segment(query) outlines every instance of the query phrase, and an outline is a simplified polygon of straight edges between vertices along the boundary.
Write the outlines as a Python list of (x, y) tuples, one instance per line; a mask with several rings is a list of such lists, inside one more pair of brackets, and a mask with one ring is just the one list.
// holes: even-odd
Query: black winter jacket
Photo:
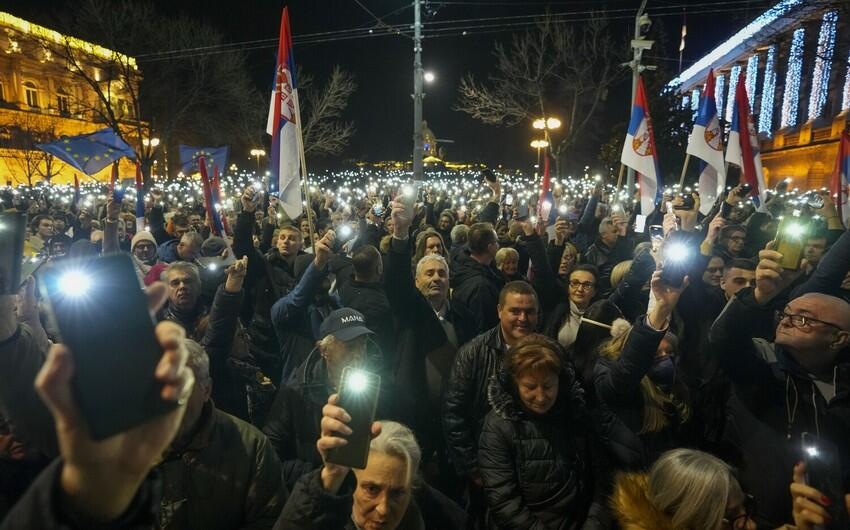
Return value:
[(710, 335), (711, 347), (732, 384), (732, 393), (727, 404), (727, 420), (724, 439), (728, 453), (723, 456), (740, 470), (739, 479), (743, 488), (759, 500), (759, 515), (774, 526), (791, 521), (791, 500), (788, 488), (789, 472), (800, 458), (801, 432), (814, 433), (834, 443), (839, 449), (844, 491), (850, 491), (850, 363), (845, 352), (840, 363), (835, 366), (831, 383), (835, 385), (835, 396), (827, 403), (811, 376), (782, 348), (752, 335), (752, 330), (763, 328), (765, 320), (772, 320), (772, 307), (757, 305), (751, 288), (746, 288), (732, 298), (713, 325)]
[(483, 265), (472, 258), (469, 250), (465, 249), (458, 254), (456, 260), (451, 265), (451, 285), (453, 289), (452, 297), (453, 303), (461, 305), (470, 314), (474, 316), (474, 333), (480, 333), (498, 324), (497, 306), (499, 294), (505, 282), (500, 273), (493, 264)]
[(497, 374), (505, 348), (500, 333), (500, 327), (497, 326), (479, 335), (460, 348), (455, 359), (443, 402), (443, 430), (449, 455), (459, 476), (466, 476), (478, 471), (477, 445), (484, 419), (491, 407), (487, 395), (487, 386), (491, 377)]
[(605, 467), (584, 403), (582, 392), (571, 369), (564, 370), (560, 376), (559, 392), (556, 402), (546, 415), (538, 415), (527, 412), (522, 405), (510, 375), (504, 369), (491, 378), (488, 388), (488, 399), (492, 409), (486, 416), (480, 437), (478, 458), (491, 520), (495, 529), (561, 530), (602, 527), (606, 518), (604, 506), (606, 477), (609, 471)]
[(627, 237), (620, 236), (613, 247), (607, 247), (599, 237), (595, 241), (581, 257), (581, 262), (594, 265), (598, 268), (600, 274), (597, 280), (597, 292), (604, 295), (607, 294), (611, 287), (610, 278), (613, 267), (618, 263), (632, 258), (633, 244)]
[(395, 319), (382, 283), (378, 282), (364, 282), (356, 280), (352, 275), (348, 282), (342, 284), (337, 291), (342, 306), (354, 309), (363, 314), (366, 319), (366, 327), (374, 333), (374, 338), (384, 355), (384, 363), (393, 364), (393, 358), (396, 354), (396, 332)]
[[(358, 530), (351, 518), (353, 493), (356, 483), (353, 473), (349, 474), (337, 494), (331, 494), (323, 488), (320, 476), (320, 470), (315, 470), (300, 478), (282, 511), (274, 530)], [(466, 527), (466, 513), (451, 500), (424, 483), (414, 489), (409, 506), (399, 525), (397, 530), (460, 530)]]

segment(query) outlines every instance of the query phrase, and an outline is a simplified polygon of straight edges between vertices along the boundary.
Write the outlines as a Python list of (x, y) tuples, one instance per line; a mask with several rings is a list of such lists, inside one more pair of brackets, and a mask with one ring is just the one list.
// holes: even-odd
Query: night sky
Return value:
[[(398, 0), (302, 0), (289, 0), (296, 60), (303, 69), (321, 79), (337, 64), (355, 74), (358, 86), (345, 117), (355, 122), (357, 133), (347, 151), (334, 164), (349, 159), (381, 160), (409, 158), (412, 140), (412, 39), (388, 34), (363, 6), (390, 25), (413, 22), (413, 6)], [(515, 28), (507, 26), (525, 15), (542, 14), (548, 8), (552, 13), (609, 9), (612, 16), (611, 29), (626, 43), (630, 37), (639, 0), (582, 0), (550, 2), (535, 0), (469, 0), (431, 2), (429, 7), (437, 12), (425, 20), (425, 32), (453, 20), (502, 17), (495, 22), (467, 22), (467, 36), (460, 35), (460, 30), (424, 41), (423, 65), (437, 75), (436, 82), (426, 85), (425, 118), (438, 137), (456, 141), (446, 146), (447, 159), (526, 168), (534, 163), (534, 152), (528, 145), (533, 135), (530, 126), (521, 125), (508, 129), (482, 125), (452, 108), (461, 76), (468, 70), (483, 77), (492, 66), (491, 51), (495, 40), (508, 41)], [(652, 50), (646, 63), (661, 65), (674, 75), (678, 69), (678, 46), (683, 13), (687, 7), (688, 34), (683, 67), (687, 66), (775, 2), (767, 0), (649, 0), (648, 13), (667, 35), (665, 46)], [(202, 19), (217, 27), (233, 42), (277, 38), (282, 2), (274, 0), (154, 0), (154, 4), (165, 13), (185, 14)], [(626, 75), (622, 84), (612, 91), (594, 129), (588, 132), (586, 140), (575, 152), (575, 165), (595, 164), (599, 146), (609, 138), (612, 125), (628, 120), (630, 80)], [(4, 0), (1, 9), (49, 27), (53, 10), (65, 8), (74, 2), (51, 0)], [(248, 52), (250, 71), (257, 86), (264, 92), (270, 88), (276, 44)], [(298, 45), (300, 36), (354, 28), (374, 28), (374, 37)], [(471, 27), (487, 23), (487, 29)]]

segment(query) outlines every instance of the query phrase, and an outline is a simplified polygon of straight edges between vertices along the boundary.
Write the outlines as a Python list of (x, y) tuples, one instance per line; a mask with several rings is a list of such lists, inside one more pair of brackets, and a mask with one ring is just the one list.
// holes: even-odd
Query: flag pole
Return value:
[(679, 181), (679, 185), (680, 189), (683, 185), (683, 182), (686, 174), (689, 163), (690, 157), (691, 155), (688, 153), (685, 158)]
[(315, 226), (313, 216), (312, 206), (309, 194), (308, 179), (308, 174), (306, 166), (306, 162), (301, 123), (300, 104), (297, 90), (293, 90), (294, 109), (296, 118), (296, 137), (300, 160), (302, 188), (305, 199), (308, 222), (310, 227), (310, 243), (315, 253)]
[(622, 181), (624, 174), (625, 169), (625, 165), (621, 162), (619, 172), (616, 189), (616, 193), (619, 195), (621, 188)]

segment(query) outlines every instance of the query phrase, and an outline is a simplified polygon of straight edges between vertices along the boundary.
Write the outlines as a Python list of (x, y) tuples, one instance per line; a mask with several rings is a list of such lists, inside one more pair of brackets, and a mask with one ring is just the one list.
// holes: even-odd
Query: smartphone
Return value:
[(421, 181), (414, 181), (399, 188), (399, 196), (411, 215), (413, 214), (414, 203), (415, 203), (422, 185)]
[(741, 197), (744, 197), (749, 194), (752, 188), (752, 186), (748, 183), (744, 183), (737, 194)]
[(806, 484), (817, 489), (831, 500), (833, 504), (824, 507), (832, 518), (832, 522), (822, 528), (833, 529), (845, 529), (850, 528), (850, 522), (843, 498), (847, 492), (843, 491), (841, 472), (842, 467), (838, 450), (833, 443), (806, 432), (802, 436), (802, 458), (806, 465)]
[(378, 203), (379, 204), (374, 204), (372, 207), (372, 214), (378, 217), (382, 217), (384, 213), (384, 208), (382, 204)]
[[(646, 228), (647, 215), (637, 214), (635, 218), (635, 232), (640, 233), (644, 233)], [(663, 227), (662, 230), (663, 233)]]
[(674, 207), (675, 210), (691, 210), (695, 205), (695, 200), (693, 196), (689, 194), (685, 195), (681, 195), (682, 199), (682, 204)]
[(662, 249), (662, 266), (661, 279), (667, 284), (673, 287), (681, 287), (691, 265), (694, 252), (693, 249), (680, 239), (671, 236), (664, 245)]
[(329, 451), (327, 460), (332, 463), (358, 469), (364, 469), (367, 463), (371, 438), (371, 426), (374, 421), (380, 389), (381, 378), (376, 374), (354, 367), (348, 366), (343, 369), (339, 386), (339, 398), (338, 405), (348, 413), (352, 420), (348, 424), (352, 431), (350, 435), (342, 437), (347, 438), (348, 444)]
[(147, 421), (176, 407), (176, 403), (160, 398), (162, 384), (155, 379), (155, 369), (163, 353), (154, 333), (154, 322), (148, 308), (147, 297), (142, 289), (129, 254), (120, 253), (86, 260), (68, 260), (44, 269), (38, 286), (48, 307), (48, 317), (59, 333), (60, 341), (70, 348), (74, 356), (74, 375), (71, 387), (94, 440), (101, 440)]
[(505, 205), (509, 206), (513, 205), (513, 195), (509, 193), (505, 195)]
[(803, 258), (805, 243), (808, 231), (808, 224), (804, 219), (798, 216), (786, 216), (780, 221), (775, 240), (775, 250), (783, 255), (779, 263), (784, 269), (793, 270), (799, 270)]
[(529, 208), (528, 204), (522, 204), (517, 207), (516, 221), (524, 221), (528, 219), (530, 214), (529, 212)]
[(17, 294), (21, 284), (24, 241), (26, 236), (27, 224), (25, 214), (12, 212), (0, 214), (0, 294)]

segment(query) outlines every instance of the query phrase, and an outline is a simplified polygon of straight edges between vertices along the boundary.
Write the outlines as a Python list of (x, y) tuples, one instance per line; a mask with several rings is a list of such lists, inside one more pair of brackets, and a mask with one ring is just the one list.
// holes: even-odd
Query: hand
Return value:
[(619, 236), (625, 236), (628, 227), (628, 223), (626, 219), (622, 216), (618, 214), (616, 214), (611, 217), (613, 225), (618, 229)]
[(245, 188), (240, 198), (241, 202), (243, 211), (251, 213), (255, 211), (256, 207), (254, 203), (254, 197), (257, 192), (251, 184)]
[(322, 238), (315, 243), (314, 254), (314, 265), (322, 270), (326, 265), (333, 251), (332, 250), (335, 239), (335, 232), (332, 230), (328, 230)]
[(227, 268), (225, 272), (227, 277), (224, 288), (226, 292), (237, 293), (242, 289), (247, 272), (248, 258), (247, 256), (243, 256), (242, 258), (236, 261)]
[(742, 199), (741, 194), (743, 184), (738, 184), (727, 193), (725, 200), (726, 203), (733, 207), (737, 205)]
[(650, 282), (650, 287), (656, 302), (652, 309), (647, 316), (650, 325), (655, 329), (665, 329), (682, 293), (689, 284), (689, 277), (685, 277), (681, 287), (674, 287), (667, 284), (662, 280), (662, 274), (660, 263), (652, 275)]
[(692, 195), (694, 202), (692, 209), (679, 210), (679, 215), (681, 222), (682, 230), (691, 232), (696, 224), (700, 205), (700, 199), (698, 194), (694, 192)]
[(110, 222), (117, 222), (119, 218), (121, 211), (121, 203), (111, 200), (106, 203), (106, 220)]
[(568, 233), (568, 228), (567, 221), (559, 217), (556, 221), (555, 225), (554, 238), (556, 246), (561, 246), (565, 243)]
[(671, 232), (676, 230), (678, 226), (678, 219), (675, 213), (671, 213), (667, 212), (669, 213), (664, 214), (662, 225), (665, 237)]
[[(160, 322), (156, 328), (156, 335), (163, 353), (155, 372), (156, 379), (163, 384), (160, 397), (178, 404), (175, 409), (138, 426), (100, 441), (91, 440), (88, 428), (74, 400), (71, 383), (74, 371), (73, 353), (63, 344), (53, 346), (35, 381), (36, 389), (53, 416), (62, 457), (64, 461), (60, 482), (62, 493), (75, 511), (99, 521), (113, 520), (125, 512), (150, 469), (158, 462), (175, 435), (185, 412), (185, 405), (194, 385), (194, 375), (186, 365), (188, 354), (185, 344), (185, 330), (173, 322)], [(149, 310), (167, 300), (165, 285), (149, 288)]]
[(492, 195), (491, 202), (499, 202), (501, 198), (501, 185), (498, 176), (495, 181), (492, 182), (487, 180), (484, 181), (486, 185), (490, 188)]
[[(324, 489), (332, 493), (336, 493), (349, 472), (349, 468), (343, 466), (327, 462), (328, 452), (334, 448), (343, 446), (348, 443), (347, 439), (340, 437), (339, 433), (345, 436), (352, 434), (352, 430), (347, 425), (351, 419), (350, 415), (342, 408), (337, 405), (339, 398), (338, 394), (332, 394), (328, 399), (327, 403), (322, 410), (323, 416), (321, 420), (321, 435), (316, 445), (323, 462), (321, 477)], [(381, 426), (380, 422), (374, 422), (371, 427), (371, 434), (373, 438), (380, 434)]]
[(525, 236), (530, 236), (535, 233), (535, 228), (533, 224), (527, 219), (520, 221), (516, 221), (521, 227)]
[(780, 264), (783, 255), (773, 249), (775, 241), (768, 242), (767, 248), (759, 252), (759, 262), (756, 268), (756, 284), (754, 295), (757, 303), (764, 305), (778, 295), (796, 279), (806, 269), (806, 259), (802, 262), (800, 267), (797, 271), (785, 270)]
[(397, 197), (391, 204), (391, 217), (393, 221), (393, 237), (400, 239), (405, 239), (409, 237), (409, 229), (412, 222), (412, 218), (413, 212), (408, 211), (406, 204)]
[(714, 245), (718, 237), (721, 230), (726, 224), (726, 220), (722, 216), (716, 215), (709, 224), (708, 230), (705, 239), (710, 245)]
[[(790, 486), (790, 490), (792, 498), (792, 513), (795, 525), (800, 530), (813, 530), (817, 527), (827, 526), (833, 522), (825, 507), (832, 503), (840, 500), (827, 498), (822, 492), (807, 485), (805, 479), (806, 468), (805, 463), (800, 462), (793, 468), (793, 481)], [(850, 495), (845, 495), (844, 502), (846, 508), (850, 513)]]

